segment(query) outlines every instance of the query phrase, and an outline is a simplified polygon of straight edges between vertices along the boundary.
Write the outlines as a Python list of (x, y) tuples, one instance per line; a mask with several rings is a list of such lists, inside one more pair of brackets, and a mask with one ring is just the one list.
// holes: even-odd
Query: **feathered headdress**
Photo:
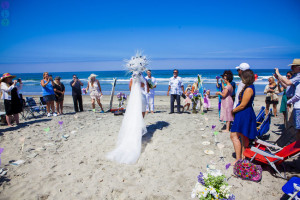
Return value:
[(150, 63), (148, 61), (145, 55), (144, 57), (141, 52), (137, 52), (135, 56), (131, 57), (131, 59), (129, 60), (125, 60), (126, 64), (126, 68), (131, 72), (135, 72), (133, 71), (139, 72), (143, 72), (147, 70), (146, 66)]

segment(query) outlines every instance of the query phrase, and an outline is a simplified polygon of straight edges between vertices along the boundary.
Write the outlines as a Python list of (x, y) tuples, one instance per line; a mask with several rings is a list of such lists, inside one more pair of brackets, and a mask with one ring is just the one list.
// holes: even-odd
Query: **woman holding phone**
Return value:
[(43, 80), (42, 78), (41, 82), (43, 97), (46, 103), (47, 115), (47, 117), (50, 117), (52, 115), (50, 112), (50, 107), (53, 113), (53, 116), (57, 116), (56, 112), (55, 111), (54, 103), (55, 99), (55, 95), (54, 91), (53, 86), (54, 85), (52, 76), (51, 75), (50, 77), (48, 72), (44, 72), (43, 75)]

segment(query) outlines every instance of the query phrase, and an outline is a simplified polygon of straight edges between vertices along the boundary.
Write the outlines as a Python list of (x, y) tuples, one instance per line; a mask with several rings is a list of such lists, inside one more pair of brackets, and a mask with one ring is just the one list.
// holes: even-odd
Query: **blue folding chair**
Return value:
[(270, 111), (267, 116), (266, 116), (262, 122), (257, 128), (258, 133), (258, 137), (260, 137), (268, 132), (270, 128), (271, 120), (272, 109), (270, 109)]
[(25, 113), (24, 115), (25, 117), (23, 118), (27, 119), (30, 117), (28, 116), (36, 117), (35, 113), (37, 113), (39, 115), (44, 115), (46, 112), (46, 106), (44, 105), (40, 105), (42, 106), (37, 105), (35, 101), (32, 97), (26, 97), (26, 105), (24, 109)]
[(256, 117), (256, 122), (258, 127), (261, 123), (262, 123), (265, 117), (265, 108), (266, 107), (262, 106), (259, 112)]
[(290, 199), (300, 199), (300, 178), (298, 177), (293, 177), (282, 187), (282, 191), (286, 194), (290, 196), (289, 200)]

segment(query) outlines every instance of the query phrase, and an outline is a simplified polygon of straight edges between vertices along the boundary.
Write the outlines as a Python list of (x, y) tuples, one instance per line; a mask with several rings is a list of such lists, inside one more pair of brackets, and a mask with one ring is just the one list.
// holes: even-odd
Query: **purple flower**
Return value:
[(229, 164), (226, 164), (225, 169), (226, 167), (226, 171), (231, 165), (231, 163), (227, 163)]
[(228, 199), (229, 200), (235, 200), (235, 196), (232, 194), (231, 194)]
[(216, 125), (212, 125), (212, 129), (213, 131), (216, 127)]
[(196, 177), (198, 178), (198, 182), (202, 184), (203, 185), (205, 185), (205, 182), (203, 178), (203, 174), (201, 171), (200, 174)]
[(61, 126), (63, 123), (63, 121), (58, 121), (58, 122)]

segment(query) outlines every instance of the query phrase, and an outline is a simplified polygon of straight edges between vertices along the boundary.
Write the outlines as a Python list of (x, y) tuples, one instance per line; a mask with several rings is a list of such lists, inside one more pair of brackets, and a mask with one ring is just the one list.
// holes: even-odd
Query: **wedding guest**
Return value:
[(57, 76), (56, 78), (55, 76), (54, 86), (53, 86), (56, 98), (55, 98), (57, 113), (58, 115), (63, 114), (64, 114), (63, 111), (63, 106), (64, 98), (65, 88), (64, 84), (60, 81), (61, 79), (61, 77)]
[[(82, 112), (83, 110), (82, 99), (82, 95), (81, 86), (83, 86), (83, 84), (74, 73), (73, 78), (73, 79), (70, 83), (72, 89), (72, 93), (74, 108), (75, 112), (79, 112), (78, 111)], [(79, 106), (79, 110), (78, 109), (78, 104)]]
[(210, 99), (210, 90), (208, 90), (204, 92), (204, 108), (208, 109), (206, 110), (208, 111), (211, 106)]
[(294, 85), (299, 82), (300, 82), (300, 59), (294, 59), (292, 64), (290, 64), (292, 72), (294, 73), (293, 77), (290, 79), (288, 79), (280, 74), (278, 68), (275, 68), (275, 73), (274, 75), (276, 79), (277, 79), (283, 84), (287, 86)]
[(99, 80), (96, 79), (97, 75), (93, 74), (92, 74), (88, 77), (89, 83), (88, 81), (88, 85), (86, 89), (88, 92), (88, 90), (90, 91), (90, 95), (92, 102), (92, 108), (94, 112), (95, 110), (95, 102), (96, 100), (101, 109), (101, 113), (105, 113), (104, 112), (102, 105), (100, 101), (100, 99), (102, 96), (102, 92)]
[[(242, 81), (244, 86), (237, 97), (236, 97), (239, 101), (236, 108), (232, 112), (234, 116), (234, 121), (231, 130), (230, 136), (235, 150), (236, 156), (236, 160), (235, 162), (242, 158), (243, 152), (245, 148), (249, 146), (249, 139), (255, 139), (258, 134), (256, 127), (256, 116), (252, 106), (255, 96), (255, 88), (253, 84), (255, 80), (254, 72), (249, 69), (242, 71), (241, 76)], [(241, 137), (241, 142), (239, 138), (239, 137)]]
[[(294, 126), (297, 131), (297, 136), (296, 134), (297, 140), (300, 140), (300, 82), (297, 82), (295, 85), (295, 93), (293, 97), (287, 101), (287, 104), (293, 104), (293, 114)], [(300, 65), (297, 67), (300, 68)]]
[[(279, 92), (283, 92), (283, 93), (281, 101), (280, 109), (280, 113), (283, 113), (284, 118), (284, 122), (285, 126), (287, 122), (287, 113), (291, 107), (290, 105), (287, 105), (287, 101), (291, 98), (293, 97), (293, 85), (291, 86), (287, 86), (283, 84), (279, 81), (278, 82), (278, 86)], [(293, 76), (293, 72), (292, 71), (288, 71), (286, 75), (287, 79), (289, 79)]]
[[(250, 67), (248, 63), (241, 63), (240, 65), (236, 67), (236, 68), (238, 72), (239, 77), (241, 77), (242, 70), (243, 71), (250, 69)], [(236, 95), (234, 96), (239, 97), (239, 94), (244, 87), (244, 83), (241, 81), (242, 82), (238, 83), (238, 87), (236, 93)], [(239, 99), (237, 98), (235, 98), (234, 104), (233, 108), (235, 108), (239, 102)]]
[(189, 109), (190, 105), (192, 102), (190, 98), (191, 93), (192, 89), (192, 86), (189, 84), (186, 89), (185, 92), (185, 97), (186, 95), (185, 101), (184, 99), (185, 104), (183, 108), (183, 112), (186, 106), (187, 108), (187, 112)]
[(148, 84), (149, 90), (149, 91), (146, 95), (147, 104), (146, 109), (146, 115), (150, 110), (153, 115), (154, 111), (154, 103), (155, 89), (157, 85), (157, 81), (156, 80), (152, 75), (151, 70), (147, 70), (147, 76), (145, 78)]
[(44, 72), (43, 74), (43, 78), (40, 83), (42, 87), (42, 92), (43, 98), (46, 103), (47, 117), (49, 117), (52, 115), (50, 112), (50, 108), (53, 113), (53, 116), (57, 116), (57, 114), (55, 111), (54, 103), (55, 97), (55, 95), (53, 87), (54, 83), (53, 82), (52, 76), (50, 77), (48, 72)]
[(180, 97), (183, 92), (184, 94), (184, 88), (183, 83), (181, 77), (178, 76), (178, 71), (179, 70), (175, 69), (173, 71), (173, 77), (171, 77), (169, 81), (169, 85), (167, 93), (167, 96), (171, 95), (170, 102), (170, 108), (171, 110), (169, 114), (175, 113), (174, 112), (174, 103), (176, 99), (177, 105), (177, 113), (181, 113), (180, 110)]
[(221, 106), (220, 121), (226, 121), (226, 129), (222, 131), (225, 132), (229, 132), (231, 120), (232, 122), (233, 120), (232, 110), (233, 106), (233, 101), (231, 96), (233, 91), (233, 87), (231, 86), (230, 81), (232, 81), (233, 77), (231, 73), (226, 74), (225, 71), (222, 76), (222, 79), (225, 85), (222, 92), (216, 92), (216, 95), (220, 95), (222, 97), (221, 102)]
[(4, 73), (0, 80), (1, 84), (1, 97), (4, 101), (4, 105), (6, 114), (6, 119), (8, 126), (12, 126), (12, 119), (13, 117), (17, 125), (19, 124), (19, 113), (22, 112), (22, 105), (21, 100), (19, 97), (18, 91), (22, 88), (22, 81), (20, 81), (20, 85), (18, 87), (17, 84), (17, 80), (11, 80), (16, 77), (8, 73)]
[[(233, 78), (232, 79), (230, 82), (231, 85), (233, 89), (232, 95), (231, 96), (233, 100), (234, 103), (235, 100), (235, 95), (236, 91), (235, 93), (236, 89), (236, 84), (233, 80)], [(232, 71), (230, 70), (225, 70), (224, 72), (225, 76), (227, 74), (231, 77), (232, 76), (233, 77), (233, 75)]]
[(269, 112), (270, 104), (273, 104), (273, 111), (275, 118), (277, 115), (277, 106), (279, 99), (278, 95), (276, 95), (280, 93), (279, 92), (277, 84), (275, 83), (275, 79), (273, 77), (269, 77), (268, 82), (269, 80), (269, 84), (265, 87), (264, 93), (268, 95), (266, 95), (266, 99), (265, 101), (266, 105), (265, 114), (267, 115)]

